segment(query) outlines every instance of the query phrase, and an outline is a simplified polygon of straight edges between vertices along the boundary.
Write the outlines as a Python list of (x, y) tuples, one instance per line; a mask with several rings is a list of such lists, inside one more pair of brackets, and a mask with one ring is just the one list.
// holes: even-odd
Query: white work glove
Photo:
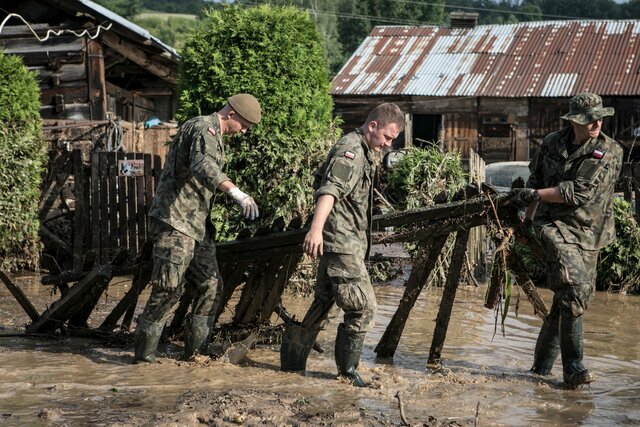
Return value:
[(240, 188), (235, 187), (227, 193), (241, 208), (243, 212), (243, 216), (247, 219), (253, 220), (259, 217), (259, 210), (257, 205), (253, 198), (239, 189)]

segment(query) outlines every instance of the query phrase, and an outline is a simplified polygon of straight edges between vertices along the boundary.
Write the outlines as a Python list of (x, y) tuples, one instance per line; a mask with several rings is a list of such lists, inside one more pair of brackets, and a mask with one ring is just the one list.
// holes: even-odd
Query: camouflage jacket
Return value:
[(366, 144), (360, 129), (343, 136), (331, 149), (325, 162), (315, 176), (320, 179), (319, 187), (316, 192), (316, 198), (325, 195), (332, 195), (336, 199), (332, 210), (328, 217), (323, 230), (324, 248), (326, 252), (361, 255), (365, 256), (368, 249), (369, 237), (369, 229), (371, 217), (372, 184), (375, 171), (373, 153)]
[(566, 147), (573, 139), (573, 129), (569, 127), (546, 137), (530, 162), (531, 174), (526, 187), (540, 189), (558, 186), (565, 201), (565, 204), (549, 204), (541, 202), (536, 213), (534, 223), (539, 227), (550, 224), (555, 225), (567, 243), (577, 244), (584, 250), (598, 250), (615, 240), (615, 225), (613, 213), (613, 195), (616, 182), (622, 166), (623, 150), (619, 143), (602, 133), (596, 138), (589, 140), (569, 155)]
[(190, 119), (182, 125), (172, 141), (150, 210), (149, 215), (170, 225), (175, 229), (199, 241), (203, 240), (206, 225), (213, 203), (213, 196), (219, 184), (229, 179), (223, 172), (225, 154), (218, 116), (214, 114), (209, 116), (201, 116)]

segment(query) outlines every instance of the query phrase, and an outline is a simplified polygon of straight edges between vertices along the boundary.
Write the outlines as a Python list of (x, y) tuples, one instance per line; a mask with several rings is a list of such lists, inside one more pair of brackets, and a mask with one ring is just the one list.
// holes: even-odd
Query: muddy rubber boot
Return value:
[(571, 388), (577, 388), (582, 385), (591, 383), (595, 380), (594, 376), (589, 370), (585, 368), (582, 361), (583, 357), (583, 316), (575, 318), (569, 316), (561, 316), (560, 321), (560, 342), (563, 366), (564, 377), (564, 383)]
[(560, 352), (559, 323), (559, 315), (552, 313), (546, 317), (542, 326), (536, 343), (533, 366), (530, 371), (539, 375), (549, 375), (556, 360)]
[(213, 321), (213, 317), (209, 316), (189, 315), (185, 321), (184, 338), (184, 352), (183, 357), (186, 361), (196, 354), (204, 354), (203, 347), (207, 342), (212, 329)]
[(345, 329), (343, 324), (339, 324), (335, 344), (335, 359), (339, 374), (341, 376), (348, 378), (354, 386), (361, 387), (367, 387), (368, 385), (355, 370), (359, 363), (365, 336), (365, 332), (350, 332)]
[(157, 348), (164, 326), (164, 322), (149, 322), (140, 316), (137, 323), (134, 339), (135, 343), (135, 350), (133, 362), (134, 364), (139, 362), (154, 363), (156, 362), (155, 352)]
[(305, 328), (295, 323), (289, 323), (283, 334), (282, 343), (280, 350), (281, 368), (282, 371), (305, 371), (307, 359), (316, 340), (319, 330), (314, 330)]

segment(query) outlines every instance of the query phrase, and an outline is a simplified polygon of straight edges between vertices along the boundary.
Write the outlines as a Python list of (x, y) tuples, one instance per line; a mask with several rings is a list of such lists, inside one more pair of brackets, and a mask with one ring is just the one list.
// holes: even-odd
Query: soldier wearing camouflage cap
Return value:
[(382, 147), (389, 146), (402, 130), (404, 126), (404, 114), (395, 104), (383, 103), (371, 111), (365, 123), (362, 127), (340, 139), (329, 152), (327, 159), (316, 175), (316, 193), (317, 203), (312, 223), (303, 243), (303, 249), (306, 254), (313, 257), (320, 256), (314, 299), (301, 324), (289, 323), (284, 333), (281, 349), (281, 369), (287, 371), (305, 371), (308, 356), (323, 323), (334, 304), (344, 311), (344, 322), (339, 324), (335, 344), (335, 359), (339, 375), (347, 378), (356, 386), (363, 387), (367, 385), (356, 371), (359, 362), (365, 335), (373, 324), (376, 308), (375, 296), (364, 262), (368, 252), (373, 190), (372, 183), (375, 172), (374, 156)]
[(153, 256), (152, 291), (144, 310), (138, 320), (135, 335), (135, 349), (134, 362), (155, 362), (155, 353), (164, 325), (185, 289), (194, 295), (191, 312), (185, 321), (184, 338), (184, 354), (185, 360), (201, 351), (207, 343), (213, 323), (222, 285), (217, 263), (210, 215), (216, 191), (222, 191), (232, 198), (240, 207), (245, 218), (253, 220), (258, 217), (259, 211), (254, 199), (239, 189), (224, 173), (225, 154), (222, 136), (244, 133), (261, 119), (260, 103), (250, 94), (239, 94), (228, 98), (227, 103), (219, 112), (206, 116), (199, 116), (186, 121), (179, 129), (171, 144), (150, 210), (150, 237), (154, 243)]
[(581, 93), (570, 99), (570, 111), (561, 117), (570, 122), (571, 126), (547, 136), (530, 162), (531, 173), (526, 188), (514, 190), (510, 202), (517, 207), (527, 206), (525, 222), (532, 238), (538, 239), (545, 249), (548, 287), (555, 292), (550, 314), (545, 319), (537, 340), (532, 371), (541, 375), (550, 375), (556, 357), (561, 353), (564, 383), (574, 388), (594, 381), (594, 376), (583, 364), (583, 315), (593, 295), (596, 277), (596, 264), (599, 250), (615, 240), (615, 225), (613, 211), (613, 192), (622, 166), (623, 152), (622, 146), (601, 131), (603, 118), (614, 114), (614, 108), (603, 107), (601, 97), (593, 93)]

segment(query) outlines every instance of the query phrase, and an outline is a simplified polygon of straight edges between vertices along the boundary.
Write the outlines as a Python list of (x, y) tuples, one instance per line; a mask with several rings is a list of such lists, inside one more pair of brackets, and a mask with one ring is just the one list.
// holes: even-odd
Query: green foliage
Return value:
[(629, 203), (617, 197), (614, 201), (614, 212), (616, 223), (617, 240), (601, 250), (597, 276), (597, 288), (601, 290), (617, 291), (637, 294), (640, 293), (640, 229), (633, 216)]
[(163, 42), (171, 46), (177, 50), (181, 50), (190, 36), (195, 32), (204, 29), (204, 21), (200, 19), (192, 19), (174, 16), (159, 17), (136, 17), (132, 21), (144, 28)]
[(40, 104), (40, 91), (34, 75), (27, 70), (19, 57), (0, 53), (0, 130), (0, 213), (0, 268), (11, 270), (20, 267), (36, 267), (40, 246), (38, 236), (39, 225), (38, 214), (39, 185), (46, 156), (45, 146), (41, 140), (42, 123), (39, 112)]
[[(338, 135), (332, 116), (333, 103), (329, 93), (329, 80), (320, 37), (309, 14), (292, 7), (272, 7), (267, 5), (253, 8), (230, 6), (208, 11), (206, 15), (206, 30), (197, 32), (187, 42), (182, 54), (181, 91), (178, 116), (181, 121), (193, 116), (215, 112), (224, 106), (228, 96), (241, 92), (253, 93), (260, 101), (263, 111), (263, 122), (251, 129), (247, 135), (234, 139), (227, 152), (227, 174), (237, 185), (256, 199), (265, 222), (281, 216), (287, 220), (295, 216), (308, 214), (313, 206), (311, 183), (312, 174), (324, 158), (329, 147)], [(242, 226), (236, 208), (224, 209), (218, 198), (213, 216), (220, 236), (232, 236)]]
[(399, 161), (394, 166), (388, 178), (387, 194), (403, 209), (413, 209), (433, 205), (435, 197), (444, 190), (450, 200), (454, 193), (465, 185), (465, 178), (459, 152), (449, 152), (445, 153), (436, 145), (432, 145), (426, 148), (413, 148)]
[(140, 12), (141, 6), (140, 0), (95, 0), (95, 2), (99, 4), (113, 12), (127, 19), (130, 19)]

